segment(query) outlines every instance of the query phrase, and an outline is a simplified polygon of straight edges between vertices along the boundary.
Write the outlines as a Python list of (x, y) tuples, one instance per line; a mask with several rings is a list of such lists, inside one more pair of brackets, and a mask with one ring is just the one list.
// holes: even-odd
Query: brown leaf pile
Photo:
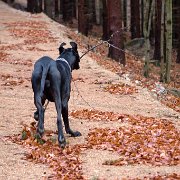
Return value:
[(1, 79), (5, 82), (1, 85), (6, 86), (16, 86), (20, 85), (24, 83), (24, 80), (20, 77), (13, 77), (12, 75), (8, 74), (2, 74), (1, 77), (0, 75)]
[(14, 29), (9, 29), (9, 30), (13, 36), (20, 38), (25, 38), (24, 43), (27, 44), (32, 45), (30, 44), (46, 43), (55, 42), (55, 39), (51, 36), (50, 31), (46, 30), (30, 29), (22, 29), (12, 28)]
[(123, 83), (121, 84), (115, 84), (107, 85), (109, 86), (105, 87), (105, 91), (107, 91), (112, 94), (128, 95), (130, 94), (137, 93), (138, 91), (136, 87), (128, 85), (128, 84)]
[(134, 164), (136, 163), (141, 164), (164, 165), (177, 165), (180, 161), (180, 156), (179, 158), (180, 150), (180, 135), (178, 131), (170, 121), (163, 119), (157, 119), (150, 117), (137, 116), (125, 115), (120, 114), (111, 112), (104, 112), (96, 110), (89, 110), (86, 109), (82, 110), (78, 110), (71, 112), (71, 116), (75, 118), (94, 120), (103, 121), (116, 121), (125, 122), (130, 125), (123, 126), (116, 129), (105, 128), (97, 128), (90, 132), (88, 136), (88, 142), (91, 147), (95, 146), (101, 149), (107, 149), (112, 151), (116, 151), (120, 154), (120, 159), (113, 161), (108, 161), (104, 164), (113, 165), (119, 165)]
[(7, 58), (9, 54), (5, 52), (1, 51), (0, 54), (0, 62), (4, 62)]
[(0, 48), (1, 51), (16, 50), (22, 50), (22, 45), (25, 45), (22, 43), (17, 44), (5, 45), (1, 45)]
[(169, 95), (167, 96), (163, 99), (161, 99), (161, 102), (171, 108), (178, 112), (180, 112), (180, 98), (172, 95), (171, 94), (167, 94)]
[(49, 165), (49, 167), (53, 169), (54, 173), (50, 178), (57, 179), (67, 180), (71, 179), (73, 180), (82, 179), (80, 180), (85, 179), (82, 174), (81, 167), (81, 163), (79, 159), (79, 155), (81, 150), (81, 145), (68, 146), (64, 149), (61, 149), (58, 144), (55, 138), (53, 136), (57, 133), (50, 131), (46, 131), (44, 136), (42, 140), (36, 137), (36, 130), (35, 123), (33, 122), (30, 127), (26, 125), (23, 125), (24, 127), (21, 134), (8, 137), (12, 142), (25, 146), (28, 150), (28, 152), (26, 155), (26, 159), (37, 163), (41, 163)]
[(27, 21), (21, 22), (23, 21), (16, 21), (18, 22), (10, 23), (3, 23), (8, 27), (18, 27), (16, 26), (22, 27), (35, 28), (39, 29), (43, 28), (47, 28), (47, 23), (44, 21)]
[(77, 110), (71, 111), (70, 116), (75, 117), (73, 118), (84, 119), (100, 121), (116, 121), (125, 122), (127, 121), (127, 117), (129, 116), (125, 115), (124, 115), (116, 113), (110, 112), (106, 112), (95, 110), (89, 109), (91, 110), (85, 109), (81, 109), (83, 110)]
[[(54, 173), (48, 178), (69, 180), (70, 179), (87, 179), (83, 176), (81, 162), (79, 159), (79, 154), (84, 150), (88, 148), (95, 148), (104, 150), (115, 151), (119, 154), (119, 159), (115, 160), (108, 160), (102, 164), (107, 165), (111, 165), (120, 166), (132, 164), (149, 164), (157, 166), (166, 165), (176, 165), (180, 163), (180, 135), (178, 131), (170, 121), (163, 119), (157, 119), (150, 117), (124, 115), (111, 112), (104, 112), (96, 110), (86, 110), (73, 111), (71, 114), (73, 117), (86, 119), (97, 120), (116, 121), (125, 122), (125, 125), (121, 124), (121, 127), (113, 128), (96, 128), (90, 131), (87, 138), (87, 144), (68, 146), (64, 149), (59, 148), (56, 136), (57, 132), (46, 130), (42, 139), (37, 138), (36, 133), (36, 122), (31, 123), (31, 126), (23, 125), (24, 127), (21, 134), (8, 137), (11, 141), (24, 146), (29, 150), (25, 159), (36, 162), (47, 164), (53, 169)], [(178, 179), (179, 175), (175, 174), (169, 174), (162, 176), (158, 175), (153, 177), (147, 176), (142, 179), (155, 179), (159, 180), (169, 178), (173, 179)]]
[[(26, 45), (25, 43), (16, 43), (18, 44), (5, 45), (1, 45), (0, 48), (1, 51), (5, 51), (14, 50), (14, 51), (19, 50), (26, 50), (22, 47)], [(26, 47), (27, 50), (32, 51), (47, 51), (33, 46), (31, 47)]]
[[(141, 179), (146, 180), (176, 180), (180, 179), (180, 175), (176, 174), (177, 173), (173, 173), (171, 174), (163, 175), (151, 176), (147, 176), (142, 178), (142, 179), (138, 178), (134, 178), (132, 179), (133, 178), (128, 178), (128, 180), (143, 180)], [(125, 178), (124, 180), (126, 180)]]
[(5, 23), (9, 29), (12, 35), (18, 38), (25, 38), (24, 43), (25, 44), (32, 45), (40, 43), (47, 43), (56, 42), (56, 39), (54, 38), (49, 30), (47, 30), (47, 26), (46, 23), (42, 22), (30, 21), (24, 21), (24, 22), (6, 23)]
[(118, 166), (130, 164), (149, 164), (158, 166), (163, 165), (176, 165), (180, 163), (180, 134), (170, 122), (162, 120), (158, 120), (147, 118), (147, 122), (143, 117), (143, 123), (137, 123), (137, 125), (120, 127), (116, 129), (104, 128), (97, 128), (90, 132), (88, 136), (88, 142), (92, 147), (94, 146), (101, 149), (105, 149), (118, 152), (120, 158), (113, 161), (111, 160), (104, 163), (106, 165), (114, 165)]

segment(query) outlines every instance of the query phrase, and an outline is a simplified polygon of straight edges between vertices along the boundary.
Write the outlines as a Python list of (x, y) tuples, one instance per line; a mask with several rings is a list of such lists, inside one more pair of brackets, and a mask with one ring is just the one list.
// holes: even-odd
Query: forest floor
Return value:
[(71, 97), (69, 104), (69, 109), (71, 113), (70, 122), (72, 129), (80, 131), (83, 136), (75, 138), (65, 135), (69, 146), (62, 151), (57, 145), (56, 111), (52, 102), (47, 107), (45, 118), (45, 128), (49, 134), (44, 138), (47, 143), (50, 135), (56, 142), (49, 145), (55, 146), (54, 151), (50, 147), (46, 148), (46, 142), (42, 145), (32, 142), (32, 138), (27, 137), (22, 140), (19, 138), (23, 130), (27, 133), (33, 129), (33, 114), (35, 110), (33, 99), (33, 93), (31, 87), (31, 75), (35, 61), (41, 57), (47, 55), (55, 59), (58, 57), (58, 48), (61, 42), (66, 42), (68, 47), (69, 42), (78, 39), (79, 51), (80, 56), (85, 51), (83, 41), (83, 37), (64, 26), (55, 22), (42, 13), (35, 15), (13, 9), (1, 1), (0, 2), (0, 102), (0, 179), (27, 179), (75, 179), (139, 179), (153, 179), (157, 178), (162, 179), (180, 179), (180, 138), (179, 134), (180, 126), (179, 113), (158, 101), (157, 96), (154, 92), (143, 86), (137, 81), (131, 81), (128, 74), (124, 73), (114, 73), (103, 66), (99, 65), (98, 61), (105, 61), (103, 58), (99, 59), (95, 54), (99, 52), (89, 53), (81, 59), (79, 70), (73, 72), (73, 77)]

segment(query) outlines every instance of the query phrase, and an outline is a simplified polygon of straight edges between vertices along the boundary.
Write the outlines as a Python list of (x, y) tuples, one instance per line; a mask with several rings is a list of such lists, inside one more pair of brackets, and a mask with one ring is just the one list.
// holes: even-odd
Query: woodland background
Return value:
[[(128, 47), (132, 47), (134, 45), (137, 47), (143, 47), (143, 53), (140, 49), (140, 53), (136, 52), (135, 55), (141, 54), (144, 61), (144, 66), (143, 71), (145, 77), (149, 77), (150, 65), (151, 63), (157, 66), (160, 66), (160, 75), (159, 80), (163, 82), (171, 82), (170, 72), (172, 68), (172, 57), (174, 54), (176, 63), (180, 63), (180, 8), (180, 1), (176, 0), (125, 0), (47, 0), (27, 0), (24, 8), (31, 13), (39, 13), (43, 12), (56, 21), (61, 23), (65, 23), (74, 28), (77, 28), (79, 33), (81, 33), (86, 36), (92, 35), (106, 41), (109, 46), (107, 56), (112, 58), (124, 65), (126, 64), (125, 52)], [(14, 0), (4, 0), (8, 3), (18, 8), (23, 8)]]
[[(38, 1), (16, 0), (5, 3), (0, 0), (0, 96), (1, 100), (0, 107), (0, 179), (89, 179), (104, 180), (125, 179), (129, 180), (146, 179), (180, 179), (180, 161), (179, 157), (180, 151), (180, 124), (179, 117), (180, 107), (179, 88), (180, 78), (179, 50), (179, 36), (178, 25), (179, 1), (86, 1)], [(65, 134), (68, 144), (64, 150), (58, 146), (56, 120), (57, 114), (53, 103), (49, 103), (45, 118), (45, 133), (42, 139), (36, 139), (36, 123), (33, 116), (35, 110), (31, 85), (31, 77), (34, 63), (42, 56), (47, 55), (55, 59), (59, 56), (58, 47), (60, 43), (66, 42), (68, 47), (70, 41), (77, 41), (80, 56), (89, 51), (80, 61), (80, 69), (72, 73), (72, 90), (69, 105), (70, 112), (69, 116), (72, 129), (80, 131), (83, 135), (77, 138), (71, 137)]]

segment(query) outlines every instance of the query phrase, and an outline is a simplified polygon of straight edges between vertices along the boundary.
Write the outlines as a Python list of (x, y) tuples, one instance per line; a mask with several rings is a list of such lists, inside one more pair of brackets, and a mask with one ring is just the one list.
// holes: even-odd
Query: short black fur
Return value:
[(34, 94), (34, 103), (37, 109), (38, 110), (34, 113), (34, 117), (38, 122), (37, 132), (41, 137), (44, 132), (44, 114), (45, 110), (43, 107), (46, 99), (50, 101), (55, 103), (57, 114), (58, 140), (61, 147), (65, 147), (66, 143), (65, 137), (64, 137), (62, 124), (61, 115), (62, 114), (63, 119), (65, 127), (66, 133), (70, 134), (73, 136), (79, 136), (82, 134), (77, 131), (75, 132), (70, 129), (68, 115), (68, 102), (70, 97), (71, 85), (71, 71), (75, 69), (79, 69), (80, 68), (79, 64), (80, 60), (79, 55), (77, 49), (77, 44), (74, 42), (70, 42), (72, 48), (64, 48), (65, 43), (62, 43), (59, 48), (60, 57), (55, 61), (49, 57), (45, 56), (41, 58), (35, 63), (34, 68), (32, 75), (31, 81)]

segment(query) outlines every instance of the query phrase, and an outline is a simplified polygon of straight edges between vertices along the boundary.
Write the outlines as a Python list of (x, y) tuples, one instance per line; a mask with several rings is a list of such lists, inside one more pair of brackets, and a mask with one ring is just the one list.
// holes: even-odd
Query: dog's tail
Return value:
[(40, 94), (41, 99), (42, 98), (45, 86), (45, 83), (47, 75), (49, 68), (50, 65), (48, 64), (46, 67), (42, 66), (42, 72), (41, 83)]

